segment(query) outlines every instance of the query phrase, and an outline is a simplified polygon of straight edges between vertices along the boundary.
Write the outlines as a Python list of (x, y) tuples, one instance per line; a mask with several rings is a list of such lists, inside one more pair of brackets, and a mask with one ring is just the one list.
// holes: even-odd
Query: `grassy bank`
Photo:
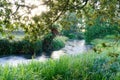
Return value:
[[(73, 78), (77, 79), (81, 77), (82, 79), (82, 76), (87, 76), (87, 73), (84, 71), (87, 71), (87, 68), (91, 66), (92, 66), (93, 60), (95, 55), (89, 54), (90, 55), (85, 55), (74, 57), (74, 60), (73, 57), (64, 57), (59, 60), (50, 60), (44, 63), (34, 62), (28, 65), (21, 65), (16, 68), (15, 66), (15, 68), (11, 68), (7, 66), (3, 68), (1, 66), (0, 69), (0, 79), (3, 80), (15, 80), (13, 79), (20, 80), (52, 80), (59, 79), (63, 80), (68, 79), (66, 80), (75, 79)], [(89, 57), (87, 56), (92, 55), (92, 57)], [(84, 64), (83, 62), (84, 60)], [(84, 70), (85, 68), (86, 70)]]
[(36, 62), (32, 62), (31, 64), (25, 65), (20, 65), (17, 67), (9, 67), (7, 66), (3, 68), (4, 67), (0, 67), (0, 79), (3, 80), (115, 80), (119, 80), (120, 76), (120, 59), (118, 59), (113, 63), (111, 63), (111, 58), (106, 56), (108, 55), (106, 54), (101, 54), (89, 53), (87, 54), (82, 54), (77, 56), (71, 57), (72, 56), (63, 57), (59, 60), (48, 60), (48, 61), (44, 63)]

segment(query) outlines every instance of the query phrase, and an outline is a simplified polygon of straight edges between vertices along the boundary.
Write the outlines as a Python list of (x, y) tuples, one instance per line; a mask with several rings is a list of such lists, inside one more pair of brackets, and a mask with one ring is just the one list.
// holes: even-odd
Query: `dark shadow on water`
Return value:
[(33, 59), (42, 55), (41, 53), (39, 54), (14, 54), (4, 55), (0, 55), (0, 58), (12, 56), (16, 56), (25, 58), (26, 59)]

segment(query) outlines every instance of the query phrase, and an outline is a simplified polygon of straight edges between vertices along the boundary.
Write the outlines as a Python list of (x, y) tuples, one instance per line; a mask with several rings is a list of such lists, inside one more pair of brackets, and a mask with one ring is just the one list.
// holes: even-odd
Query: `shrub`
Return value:
[[(103, 79), (108, 80), (113, 80), (116, 74), (120, 71), (120, 66), (119, 68), (120, 64), (119, 61), (116, 61), (112, 63), (110, 58), (109, 60), (107, 57), (103, 58), (97, 58), (95, 59), (91, 70), (92, 70), (91, 73), (92, 71), (91, 78), (93, 78), (94, 80), (98, 77), (99, 77), (99, 80)], [(94, 79), (94, 78), (95, 78), (95, 79)]]
[(30, 53), (30, 49), (29, 51), (30, 47), (30, 45), (31, 45), (29, 41), (25, 40), (20, 41), (14, 42), (13, 42), (12, 46), (14, 47), (14, 54), (17, 54), (15, 53), (19, 54), (23, 53), (22, 54)]
[(9, 53), (10, 55), (13, 49), (13, 47), (12, 47), (10, 42), (6, 39), (2, 40), (0, 40), (0, 55), (3, 54), (4, 55)]
[[(32, 42), (28, 40), (24, 39), (20, 41), (10, 41), (6, 39), (1, 39), (0, 42), (0, 55), (4, 55), (15, 54), (37, 54), (42, 52), (42, 41), (40, 40), (32, 41)], [(65, 46), (65, 42), (66, 42), (68, 38), (63, 36), (58, 36), (53, 40), (52, 45), (52, 50), (58, 50), (64, 47)]]
[(13, 41), (5, 40), (7, 39), (4, 39), (0, 40), (0, 55), (4, 55), (15, 54), (32, 54), (36, 53), (37, 54), (41, 52), (42, 52), (42, 45), (40, 40), (34, 42), (30, 42), (29, 40)]
[(85, 39), (87, 43), (89, 43), (94, 39), (98, 38), (102, 38), (106, 36), (107, 35), (109, 35), (120, 34), (120, 32), (119, 25), (115, 24), (112, 24), (104, 22), (105, 23), (98, 23), (96, 20), (96, 23), (94, 25), (90, 26), (87, 25), (86, 28), (85, 35)]
[(83, 39), (84, 37), (83, 33), (82, 32), (74, 31), (67, 30), (63, 30), (62, 33), (62, 34), (70, 39)]
[(58, 37), (54, 38), (53, 43), (52, 41), (53, 50), (58, 50), (64, 47), (65, 46), (65, 42), (66, 42), (68, 38), (63, 36), (56, 36)]

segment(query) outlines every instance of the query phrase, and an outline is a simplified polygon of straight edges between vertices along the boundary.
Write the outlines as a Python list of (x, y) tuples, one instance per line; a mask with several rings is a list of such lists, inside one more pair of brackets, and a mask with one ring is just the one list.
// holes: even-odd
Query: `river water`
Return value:
[[(60, 57), (61, 56), (65, 54), (71, 55), (75, 55), (80, 54), (89, 50), (90, 48), (91, 50), (91, 45), (87, 45), (85, 44), (85, 40), (69, 40), (68, 42), (67, 40), (65, 47), (57, 51), (53, 51), (52, 56), (51, 54), (51, 58), (55, 59), (59, 59)], [(21, 56), (16, 56), (12, 55), (14, 56), (9, 56), (0, 58), (0, 65), (5, 66), (5, 65), (16, 66), (19, 64), (27, 64), (31, 62), (32, 61), (41, 61), (42, 62), (48, 60), (48, 57), (44, 56), (44, 55), (36, 57), (37, 58), (31, 59), (27, 59)]]

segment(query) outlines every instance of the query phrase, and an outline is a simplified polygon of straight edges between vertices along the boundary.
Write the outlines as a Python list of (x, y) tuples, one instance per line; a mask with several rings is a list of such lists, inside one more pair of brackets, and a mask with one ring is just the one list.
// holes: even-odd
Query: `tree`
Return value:
[(10, 32), (17, 29), (21, 28), (25, 28), (21, 25), (25, 24), (25, 25), (28, 23), (25, 23), (27, 17), (27, 21), (29, 18), (29, 16), (25, 16), (31, 13), (29, 12), (34, 8), (37, 6), (31, 4), (31, 5), (26, 4), (24, 0), (12, 1), (14, 0), (0, 0), (0, 33), (4, 35), (5, 34), (9, 34), (7, 35), (11, 34), (8, 32)]
[[(0, 3), (0, 8), (1, 6), (0, 13), (1, 11), (0, 18), (1, 19), (0, 26), (1, 24), (0, 28), (1, 32), (2, 33), (6, 32), (4, 30), (6, 29), (10, 31), (14, 30), (15, 29), (21, 28), (25, 30), (25, 32), (29, 34), (28, 37), (30, 37), (32, 41), (37, 39), (41, 39), (44, 38), (43, 43), (43, 50), (46, 52), (48, 52), (51, 45), (50, 45), (53, 39), (56, 35), (58, 33), (57, 29), (54, 24), (58, 21), (57, 20), (69, 10), (77, 10), (79, 7), (80, 9), (82, 8), (86, 5), (88, 0), (78, 1), (80, 0), (43, 0), (43, 4), (40, 5), (45, 5), (50, 9), (46, 12), (45, 12), (38, 16), (34, 16), (33, 18), (29, 18), (31, 17), (27, 15), (30, 14), (31, 10), (37, 7), (37, 6), (30, 4), (31, 5), (26, 4), (25, 0), (14, 1), (10, 0), (1, 0)], [(47, 34), (52, 34), (49, 37), (45, 38), (44, 39), (45, 35), (49, 35)], [(21, 14), (20, 10), (21, 10), (25, 13), (23, 14)], [(83, 3), (85, 3), (81, 6), (78, 6)], [(14, 7), (15, 5), (15, 9), (11, 9)]]
[[(66, 14), (67, 14), (68, 10), (70, 12), (75, 12), (77, 15), (79, 19), (79, 17), (83, 19), (84, 19), (85, 26), (86, 25), (93, 25), (95, 21), (98, 17), (99, 16), (101, 16), (101, 20), (100, 23), (106, 21), (110, 21), (112, 25), (113, 21), (114, 22), (118, 24), (120, 24), (119, 14), (120, 6), (119, 7), (120, 1), (118, 0), (110, 0), (112, 1), (106, 0), (43, 0), (43, 4), (40, 5), (46, 5), (48, 9), (48, 11), (44, 12), (40, 15), (35, 16), (31, 18), (28, 14), (30, 14), (31, 10), (37, 7), (39, 7), (38, 6), (31, 4), (33, 3), (29, 4), (26, 5), (25, 0), (21, 0), (11, 3), (11, 1), (9, 0), (1, 0), (0, 3), (0, 7), (3, 9), (0, 9), (1, 14), (0, 19), (0, 29), (2, 33), (3, 26), (2, 26), (3, 24), (6, 25), (6, 29), (9, 25), (9, 28), (7, 29), (11, 30), (15, 28), (20, 28), (24, 29), (27, 34), (30, 34), (26, 37), (31, 38), (32, 41), (38, 39), (43, 39), (43, 47), (45, 52), (48, 52), (51, 45), (47, 46), (45, 45), (51, 44), (51, 43), (53, 39), (56, 35), (56, 33), (58, 33), (57, 29), (55, 24)], [(20, 14), (19, 10), (23, 10), (24, 14)], [(12, 6), (16, 6), (16, 8), (13, 12)], [(47, 35), (50, 34), (49, 37), (49, 38), (44, 37)], [(64, 25), (63, 28), (65, 27)]]
[[(37, 30), (42, 30), (41, 35), (44, 35), (43, 36), (47, 34), (49, 36), (45, 38), (44, 37), (43, 44), (43, 51), (49, 53), (53, 50), (51, 50), (52, 48), (52, 42), (54, 38), (56, 35), (57, 32), (58, 34), (58, 31), (55, 25), (56, 22), (57, 24), (57, 22), (66, 12), (70, 10), (75, 11), (73, 10), (81, 9), (86, 5), (88, 0), (83, 1), (75, 0), (44, 0), (44, 5), (47, 5), (49, 9), (48, 11), (39, 16), (37, 16), (33, 17), (33, 19), (35, 22), (34, 26), (35, 25), (37, 26), (36, 29)], [(81, 4), (84, 3), (84, 5), (80, 6), (79, 5)], [(36, 34), (40, 35), (41, 34), (36, 33)], [(38, 37), (37, 35), (35, 36)], [(34, 31), (36, 32), (38, 31)]]
[(82, 16), (83, 17), (84, 17), (86, 25), (86, 41), (89, 42), (93, 39), (98, 38), (100, 38), (108, 34), (109, 34), (118, 33), (116, 34), (120, 33), (120, 14), (119, 16), (120, 7), (119, 9), (120, 5), (119, 6), (120, 1), (118, 0), (114, 0), (110, 1), (104, 0), (99, 0), (94, 2), (94, 0), (89, 1), (88, 3), (82, 11), (81, 9), (81, 13), (83, 13)]

